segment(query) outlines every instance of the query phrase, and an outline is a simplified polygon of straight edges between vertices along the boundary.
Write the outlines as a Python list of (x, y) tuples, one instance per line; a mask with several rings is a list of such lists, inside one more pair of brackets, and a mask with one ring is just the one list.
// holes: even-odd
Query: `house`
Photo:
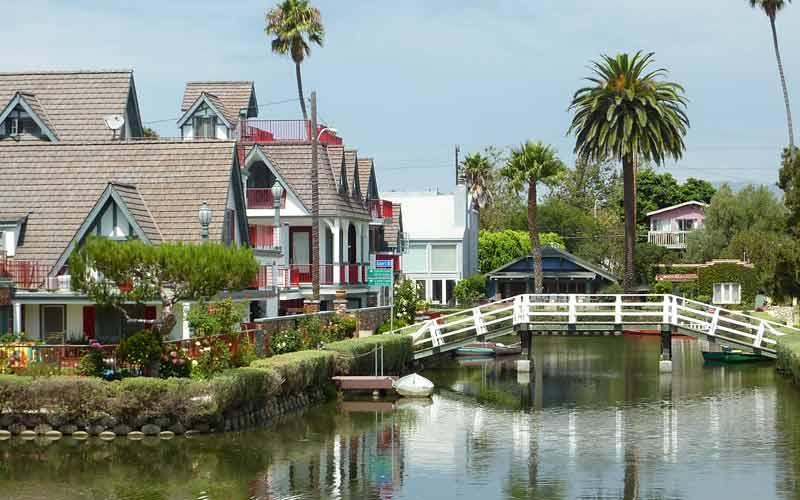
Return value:
[[(312, 234), (312, 125), (305, 120), (276, 120), (259, 118), (253, 82), (192, 82), (186, 85), (183, 101), (183, 115), (178, 123), (183, 140), (198, 140), (197, 130), (218, 137), (233, 137), (236, 141), (246, 202), (249, 239), (256, 253), (278, 249), (283, 253), (273, 269), (272, 262), (262, 262), (263, 270), (261, 284), (278, 286), (280, 290), (279, 314), (302, 312), (305, 302), (313, 298), (312, 282), (314, 267), (318, 266), (320, 282), (320, 309), (331, 310), (336, 296), (346, 292), (349, 308), (355, 308), (382, 303), (387, 291), (368, 285), (367, 270), (379, 253), (392, 251), (384, 243), (383, 229), (393, 223), (391, 203), (379, 199), (373, 158), (360, 157), (357, 150), (345, 147), (341, 138), (325, 125), (318, 126), (316, 131), (319, 141), (317, 152), (318, 163), (320, 263), (313, 263)], [(273, 311), (266, 311), (266, 316), (273, 315)], [(280, 192), (280, 200), (273, 197)]]
[(686, 235), (693, 231), (703, 228), (705, 219), (704, 210), (707, 204), (697, 201), (689, 201), (646, 213), (649, 222), (648, 243), (672, 249), (686, 249)]
[[(32, 340), (60, 342), (89, 337), (105, 342), (117, 342), (130, 328), (117, 310), (97, 306), (89, 299), (71, 290), (67, 261), (88, 235), (95, 234), (119, 240), (138, 239), (155, 245), (169, 241), (198, 243), (206, 239), (230, 245), (249, 245), (245, 198), (236, 145), (233, 141), (134, 140), (142, 131), (131, 72), (73, 72), (65, 73), (17, 73), (0, 75), (0, 88), (9, 102), (0, 104), (26, 114), (3, 114), (4, 130), (17, 132), (0, 141), (0, 169), (10, 189), (0, 189), (0, 332), (10, 328)], [(254, 285), (252, 290), (230, 292), (234, 297), (250, 302), (256, 309), (271, 301), (277, 310), (277, 300), (273, 288)], [(177, 308), (178, 324), (172, 334), (174, 338), (189, 337), (186, 315), (189, 303)], [(212, 216), (208, 228), (201, 226), (198, 214), (202, 206), (208, 206)], [(107, 112), (119, 117), (119, 131), (106, 127)], [(151, 303), (142, 312), (146, 317), (155, 318), (161, 305)], [(262, 257), (276, 259), (281, 253), (274, 248)], [(22, 119), (22, 127), (10, 121)]]
[(743, 308), (748, 309), (754, 307), (756, 296), (758, 292), (758, 278), (757, 271), (752, 263), (733, 259), (719, 259), (703, 263), (687, 264), (661, 265), (659, 271), (656, 275), (656, 282), (665, 282), (671, 284), (673, 293), (703, 302), (734, 308)]
[[(610, 284), (617, 283), (617, 278), (602, 267), (589, 263), (566, 251), (550, 245), (541, 246), (544, 283), (544, 293), (550, 294), (569, 293), (597, 293)], [(533, 293), (534, 289), (533, 265), (533, 256), (529, 255), (517, 259), (487, 274), (487, 296), (499, 299), (526, 293)]]
[(457, 184), (453, 193), (443, 194), (436, 192), (384, 192), (380, 198), (402, 205), (402, 240), (408, 245), (402, 245), (401, 272), (408, 278), (416, 281), (422, 297), (434, 303), (445, 304), (452, 303), (454, 299), (453, 292), (457, 282), (478, 272), (477, 248), (478, 244), (479, 216), (473, 205), (465, 185)]

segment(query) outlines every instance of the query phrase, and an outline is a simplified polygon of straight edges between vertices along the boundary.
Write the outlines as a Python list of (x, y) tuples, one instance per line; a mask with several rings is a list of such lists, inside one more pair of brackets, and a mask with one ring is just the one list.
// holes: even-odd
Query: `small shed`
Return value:
[[(590, 263), (562, 249), (547, 245), (541, 248), (543, 265), (544, 285), (544, 293), (596, 293), (606, 286), (617, 282), (617, 278), (611, 273), (602, 267)], [(487, 296), (497, 298), (508, 297), (525, 293), (533, 293), (534, 289), (533, 262), (533, 256), (529, 255), (517, 259), (487, 274)]]

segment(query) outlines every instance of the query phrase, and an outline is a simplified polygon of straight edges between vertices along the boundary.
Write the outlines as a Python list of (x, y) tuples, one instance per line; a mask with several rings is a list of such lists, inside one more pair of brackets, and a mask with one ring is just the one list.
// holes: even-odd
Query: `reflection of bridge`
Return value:
[(672, 333), (679, 331), (714, 342), (720, 341), (775, 358), (776, 337), (789, 334), (800, 334), (800, 329), (794, 328), (738, 312), (672, 295), (652, 294), (625, 295), (587, 294), (525, 294), (454, 313), (396, 330), (395, 333), (411, 334), (414, 342), (414, 359), (422, 359), (440, 353), (451, 351), (473, 342), (487, 340), (519, 332), (528, 343), (533, 335), (554, 332), (578, 334), (601, 331), (621, 331), (626, 327), (659, 329), (662, 334), (662, 355), (671, 360), (670, 341)]

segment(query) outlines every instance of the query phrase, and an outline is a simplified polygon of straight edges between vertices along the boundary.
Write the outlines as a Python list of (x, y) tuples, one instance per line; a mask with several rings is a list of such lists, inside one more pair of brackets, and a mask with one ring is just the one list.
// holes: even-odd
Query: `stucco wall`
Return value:
[(656, 226), (656, 221), (670, 221), (670, 231), (678, 231), (677, 219), (692, 219), (700, 221), (700, 226), (702, 226), (705, 218), (703, 207), (695, 205), (691, 205), (687, 206), (681, 207), (672, 210), (654, 215), (650, 217), (650, 227), (652, 231)]

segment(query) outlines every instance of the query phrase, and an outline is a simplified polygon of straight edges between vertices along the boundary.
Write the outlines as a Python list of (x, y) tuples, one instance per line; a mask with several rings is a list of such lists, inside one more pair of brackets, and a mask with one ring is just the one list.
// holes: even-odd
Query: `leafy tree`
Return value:
[(494, 166), (488, 156), (480, 153), (473, 153), (466, 156), (462, 166), (462, 172), (476, 208), (481, 209), (492, 200), (493, 194), (491, 190), (494, 173)]
[[(524, 231), (508, 230), (494, 232), (483, 230), (479, 234), (479, 246), (478, 255), (480, 272), (484, 274), (492, 271), (514, 260), (531, 254), (531, 241), (528, 233)], [(566, 246), (560, 236), (554, 233), (541, 233), (540, 242), (545, 245), (551, 245), (562, 249)]]
[(655, 283), (655, 276), (661, 264), (668, 265), (672, 264), (675, 259), (675, 253), (666, 248), (648, 243), (643, 243), (639, 245), (636, 257), (637, 281), (640, 283), (652, 285)]
[(778, 66), (779, 74), (782, 87), (786, 111), (789, 140), (789, 147), (794, 149), (794, 140), (792, 120), (788, 90), (787, 86), (781, 57), (779, 47), (775, 22), (778, 12), (782, 10), (792, 0), (748, 0), (751, 7), (761, 9), (767, 16), (769, 20), (772, 34), (775, 54)]
[(600, 207), (610, 207), (616, 205), (622, 198), (622, 184), (615, 163), (608, 161), (600, 161), (590, 162), (579, 158), (573, 168), (566, 170), (558, 185), (554, 186), (546, 200), (559, 200), (564, 202), (587, 213), (593, 213)]
[(778, 185), (784, 192), (784, 202), (789, 211), (789, 226), (792, 232), (796, 236), (800, 236), (800, 154), (798, 154), (797, 149), (788, 148), (784, 151), (782, 165), (779, 174), (779, 180)]
[(308, 121), (308, 117), (303, 90), (301, 72), (301, 65), (304, 60), (311, 52), (311, 44), (315, 44), (321, 47), (324, 43), (325, 33), (324, 27), (321, 21), (321, 15), (318, 9), (309, 4), (308, 0), (285, 0), (266, 13), (266, 24), (265, 33), (273, 37), (271, 41), (271, 49), (273, 53), (280, 55), (289, 55), (295, 64), (295, 68), (299, 99), (304, 120)]
[[(114, 307), (131, 323), (151, 325), (163, 336), (168, 336), (176, 323), (174, 308), (177, 303), (184, 301), (196, 301), (212, 297), (222, 291), (246, 288), (257, 275), (258, 266), (251, 249), (240, 247), (228, 247), (214, 243), (195, 245), (179, 243), (165, 243), (158, 245), (150, 245), (138, 240), (119, 242), (91, 235), (79, 250), (73, 253), (69, 260), (72, 289), (85, 294), (98, 304)], [(132, 316), (130, 304), (142, 304), (156, 300), (162, 304), (161, 316), (153, 321)]]
[(632, 56), (622, 53), (613, 58), (603, 54), (600, 62), (593, 62), (593, 75), (587, 79), (592, 84), (575, 92), (570, 108), (575, 114), (568, 133), (576, 133), (575, 153), (585, 161), (617, 160), (622, 162), (625, 212), (625, 263), (624, 288), (629, 291), (633, 288), (635, 276), (636, 212), (636, 170), (639, 159), (660, 164), (669, 158), (681, 159), (685, 146), (683, 138), (689, 126), (689, 121), (684, 111), (687, 101), (683, 95), (684, 90), (679, 84), (662, 80), (667, 70), (661, 69), (647, 72), (654, 55), (638, 52)]
[(528, 141), (517, 148), (512, 150), (511, 155), (502, 171), (502, 175), (508, 179), (513, 189), (520, 191), (527, 188), (528, 208), (527, 218), (534, 263), (534, 285), (535, 293), (543, 293), (543, 280), (542, 261), (537, 214), (537, 185), (541, 183), (548, 185), (553, 185), (566, 168), (556, 154), (552, 147), (541, 142)]
[(746, 229), (735, 234), (721, 254), (722, 258), (740, 259), (753, 263), (757, 272), (760, 285), (763, 289), (771, 293), (777, 292), (777, 284), (774, 279), (777, 267), (783, 254), (779, 249), (792, 244), (791, 237), (786, 234), (779, 232), (754, 229)]
[(690, 177), (685, 182), (681, 187), (681, 202), (692, 201), (697, 201), (705, 203), (710, 203), (711, 199), (716, 192), (716, 188), (708, 181)]
[(461, 280), (455, 285), (453, 293), (457, 304), (462, 307), (471, 307), (475, 301), (486, 295), (486, 279), (484, 275), (478, 274)]
[(159, 134), (153, 129), (149, 127), (144, 127), (143, 130), (143, 137), (146, 138), (150, 138), (155, 139), (159, 138)]

